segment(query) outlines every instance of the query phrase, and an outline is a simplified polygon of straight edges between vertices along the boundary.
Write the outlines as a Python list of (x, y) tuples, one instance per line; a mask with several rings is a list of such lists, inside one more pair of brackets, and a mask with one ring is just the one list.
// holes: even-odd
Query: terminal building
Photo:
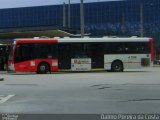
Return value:
[[(157, 51), (160, 51), (160, 39), (159, 41), (160, 35), (160, 0), (128, 0), (106, 1), (101, 2), (97, 0), (97, 2), (88, 3), (84, 3), (84, 15), (85, 33), (86, 33), (92, 36), (139, 36), (152, 37), (155, 39), (156, 47)], [(21, 37), (32, 37), (45, 36), (49, 37), (60, 36), (58, 37), (67, 36), (73, 36), (80, 33), (80, 7), (79, 3), (70, 5), (70, 18), (68, 18), (68, 2), (64, 6), (63, 3), (60, 5), (56, 5), (38, 6), (32, 7), (12, 8), (0, 9), (0, 37), (1, 41), (5, 41), (16, 38)]]

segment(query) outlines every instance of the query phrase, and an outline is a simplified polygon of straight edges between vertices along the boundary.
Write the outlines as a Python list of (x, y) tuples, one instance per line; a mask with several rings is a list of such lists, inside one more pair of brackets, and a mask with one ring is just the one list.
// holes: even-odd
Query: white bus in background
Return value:
[[(19, 39), (15, 40), (13, 48), (9, 58), (9, 62), (8, 66), (9, 70), (12, 70), (20, 72), (31, 72), (44, 73), (57, 71), (61, 70), (80, 71), (88, 71), (96, 69), (110, 70), (116, 72), (121, 72), (125, 69), (130, 69), (134, 68), (147, 67), (151, 66), (153, 64), (154, 56), (154, 47), (152, 38), (140, 38), (136, 37), (120, 38), (119, 37), (115, 38), (108, 37), (96, 38), (91, 38), (87, 37), (85, 38), (49, 38), (23, 39)], [(27, 55), (24, 58), (24, 53)], [(23, 52), (23, 57), (22, 55)]]

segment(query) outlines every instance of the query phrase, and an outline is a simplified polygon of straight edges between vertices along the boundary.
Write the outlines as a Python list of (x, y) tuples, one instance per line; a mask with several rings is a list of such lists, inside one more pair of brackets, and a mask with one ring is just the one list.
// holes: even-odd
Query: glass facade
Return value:
[[(129, 36), (140, 36), (141, 32), (141, 21), (143, 21), (143, 32), (144, 36), (149, 37), (154, 37), (156, 45), (155, 43), (156, 48), (160, 51), (160, 39), (159, 41), (160, 35), (160, 0), (121, 0), (117, 1), (100, 2), (88, 3), (84, 3), (85, 33), (91, 33), (91, 35), (96, 36), (120, 35)], [(50, 26), (63, 27), (63, 5), (51, 5), (49, 6), (28, 7), (22, 8), (4, 9), (0, 9), (0, 29), (7, 28), (35, 27), (40, 26)], [(80, 29), (80, 4), (71, 4), (71, 28), (76, 29)], [(67, 4), (66, 7), (66, 24), (68, 19), (67, 16), (68, 11), (67, 10)]]
[(30, 7), (20, 8), (4, 9), (0, 9), (0, 29), (7, 28), (24, 27), (28, 27), (33, 26), (31, 27), (38, 26), (61, 26), (62, 24), (62, 16), (63, 7), (61, 5), (58, 5), (54, 6), (48, 6)]

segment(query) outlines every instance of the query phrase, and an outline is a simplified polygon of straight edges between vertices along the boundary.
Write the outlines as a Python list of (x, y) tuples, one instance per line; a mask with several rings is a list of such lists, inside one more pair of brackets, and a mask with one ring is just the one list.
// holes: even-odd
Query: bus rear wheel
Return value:
[(50, 68), (48, 64), (46, 63), (40, 63), (38, 66), (38, 68), (37, 73), (40, 74), (45, 74), (50, 71)]
[(111, 66), (111, 71), (116, 72), (123, 72), (123, 63), (120, 61), (114, 61)]

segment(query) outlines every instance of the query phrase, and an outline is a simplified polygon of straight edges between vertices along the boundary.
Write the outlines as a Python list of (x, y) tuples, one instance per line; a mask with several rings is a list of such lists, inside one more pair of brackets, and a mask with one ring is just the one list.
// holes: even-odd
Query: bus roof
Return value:
[(114, 38), (104, 37), (102, 38), (62, 38), (58, 39), (58, 42), (61, 43), (66, 42), (64, 43), (69, 42), (147, 42), (152, 38)]
[(135, 37), (121, 38), (117, 37), (117, 38), (106, 37), (98, 38), (91, 38), (87, 37), (81, 38), (72, 38), (66, 37), (68, 38), (31, 38), (15, 39), (16, 43), (45, 43), (47, 42), (58, 43), (56, 42), (61, 43), (65, 43), (80, 42), (149, 42), (151, 38), (145, 38)]

